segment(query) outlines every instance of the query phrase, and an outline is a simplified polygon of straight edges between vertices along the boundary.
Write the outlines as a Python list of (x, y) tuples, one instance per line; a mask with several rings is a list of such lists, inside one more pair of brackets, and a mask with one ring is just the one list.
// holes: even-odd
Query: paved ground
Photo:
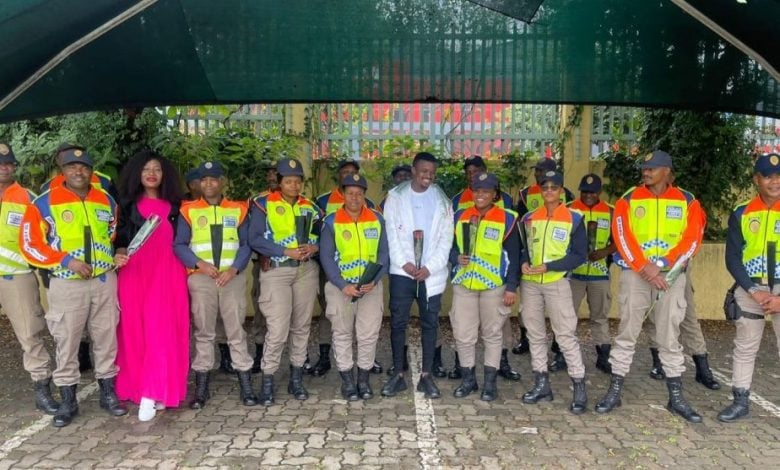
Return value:
[[(404, 468), (576, 468), (602, 466), (622, 468), (695, 468), (710, 467), (777, 468), (780, 451), (780, 371), (777, 348), (765, 336), (753, 389), (762, 402), (752, 404), (752, 418), (733, 425), (720, 424), (714, 417), (730, 400), (728, 386), (714, 393), (695, 383), (691, 372), (685, 373), (685, 391), (696, 409), (706, 417), (703, 424), (691, 425), (669, 414), (664, 408), (667, 397), (664, 384), (648, 378), (649, 357), (643, 341), (632, 372), (627, 379), (623, 407), (606, 416), (592, 413), (592, 406), (604, 392), (609, 378), (594, 369), (595, 356), (586, 323), (579, 325), (586, 356), (591, 411), (577, 418), (567, 411), (571, 391), (568, 378), (562, 373), (553, 374), (554, 402), (531, 406), (522, 404), (520, 398), (532, 383), (528, 356), (511, 356), (512, 363), (523, 373), (522, 381), (514, 383), (499, 380), (500, 399), (488, 405), (477, 398), (455, 399), (451, 394), (457, 382), (439, 380), (444, 397), (433, 402), (410, 392), (394, 399), (376, 398), (367, 402), (345, 403), (338, 395), (339, 376), (333, 370), (324, 378), (306, 378), (306, 385), (313, 396), (305, 403), (289, 399), (284, 390), (288, 374), (277, 379), (280, 385), (276, 406), (247, 408), (238, 404), (236, 380), (217, 373), (212, 385), (213, 397), (204, 410), (165, 410), (151, 423), (139, 423), (134, 406), (130, 415), (120, 418), (109, 417), (98, 407), (96, 388), (91, 374), (84, 377), (80, 389), (81, 413), (71, 426), (58, 430), (50, 427), (50, 419), (33, 410), (29, 379), (21, 368), (21, 356), (5, 317), (0, 322), (0, 365), (5, 369), (0, 395), (0, 468), (109, 468), (126, 467), (189, 468), (228, 468), (281, 466), (291, 468), (387, 467)], [(717, 376), (726, 381), (730, 375), (732, 326), (724, 322), (708, 322), (704, 326)], [(378, 358), (389, 365), (389, 333), (385, 324)], [(385, 376), (372, 376), (377, 395)], [(419, 360), (419, 349), (411, 348), (412, 360)], [(451, 365), (452, 353), (447, 351), (444, 358)]]

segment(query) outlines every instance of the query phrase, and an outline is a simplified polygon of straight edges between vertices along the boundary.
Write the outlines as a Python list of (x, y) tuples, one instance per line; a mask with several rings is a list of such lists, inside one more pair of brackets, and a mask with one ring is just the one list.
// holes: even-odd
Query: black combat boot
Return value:
[(750, 392), (748, 389), (740, 388), (732, 388), (733, 398), (733, 403), (727, 407), (718, 414), (718, 420), (722, 422), (733, 422), (741, 418), (749, 416), (749, 398)]
[(435, 383), (431, 374), (421, 374), (416, 388), (418, 392), (423, 392), (425, 398), (433, 399), (437, 399), (441, 397), (440, 391)]
[(665, 380), (666, 376), (663, 366), (660, 359), (659, 352), (657, 348), (650, 348), (652, 359), (652, 368), (648, 375), (655, 380)]
[(666, 379), (669, 393), (669, 401), (666, 407), (669, 411), (682, 417), (688, 421), (694, 423), (702, 423), (702, 418), (690, 405), (683, 396), (683, 387), (681, 377), (670, 377)]
[(497, 397), (497, 388), (496, 381), (497, 371), (494, 367), (486, 366), (484, 368), (484, 387), (480, 397), (481, 401), (494, 401)]
[(219, 370), (224, 373), (231, 374), (236, 372), (232, 365), (232, 360), (228, 344), (220, 343), (218, 347), (220, 354), (220, 361)]
[(611, 374), (612, 372), (611, 364), (609, 362), (609, 358), (611, 350), (611, 344), (603, 344), (601, 345), (597, 345), (595, 346), (597, 354), (596, 367), (599, 370), (607, 374)]
[(350, 401), (355, 401), (359, 400), (358, 392), (355, 383), (353, 375), (353, 371), (351, 369), (347, 371), (339, 371), (342, 380), (341, 391), (342, 396), (345, 400)]
[[(434, 352), (433, 364), (431, 373), (436, 377), (443, 378), (447, 376), (447, 371), (444, 369), (442, 361), (442, 346), (437, 346)], [(457, 351), (456, 353), (456, 359), (457, 357)]]
[(320, 344), (319, 347), (320, 356), (316, 364), (311, 368), (310, 375), (317, 377), (323, 376), (331, 369), (330, 354), (331, 344)]
[(69, 425), (78, 413), (78, 406), (76, 394), (77, 385), (70, 385), (68, 386), (61, 386), (59, 387), (61, 398), (61, 402), (59, 407), (54, 415), (53, 422), (53, 427), (63, 427)]
[(527, 404), (535, 404), (539, 401), (553, 401), (553, 394), (550, 387), (549, 378), (549, 374), (546, 372), (538, 372), (534, 371), (534, 387), (523, 395), (523, 402)]
[[(409, 369), (408, 350), (408, 346), (404, 345), (404, 357), (403, 372), (407, 372)], [(387, 373), (388, 377), (391, 377), (395, 375), (395, 367), (396, 366), (392, 365), (388, 368)]]
[(379, 361), (375, 360), (374, 361), (372, 367), (370, 370), (371, 373), (376, 374), (381, 374), (383, 371), (383, 367)]
[(55, 415), (60, 405), (52, 396), (50, 388), (51, 378), (47, 378), (45, 379), (34, 382), (35, 404), (37, 409), (47, 414), (51, 415)]
[(311, 375), (313, 367), (312, 367), (309, 356), (308, 351), (307, 352), (306, 358), (303, 365), (303, 367), (304, 373), (307, 374)]
[(498, 375), (505, 379), (515, 381), (519, 381), (521, 378), (521, 374), (518, 372), (513, 370), (510, 365), (508, 359), (508, 349), (502, 349), (500, 364)]
[[(290, 380), (288, 384), (288, 393), (294, 396), (295, 399), (300, 400), (305, 400), (309, 398), (309, 395), (303, 384), (303, 371), (302, 367), (298, 367), (290, 366), (291, 373)], [(331, 367), (328, 363), (328, 369)]]
[(613, 373), (611, 376), (610, 384), (607, 392), (603, 398), (596, 404), (595, 411), (598, 413), (606, 413), (612, 411), (613, 409), (622, 405), (621, 398), (622, 390), (624, 381), (624, 377)]
[(392, 397), (396, 396), (399, 392), (407, 390), (407, 385), (404, 378), (401, 374), (396, 374), (390, 377), (383, 387), (381, 391), (381, 395), (387, 397)]
[(708, 362), (708, 356), (706, 353), (699, 355), (692, 355), (693, 360), (696, 368), (696, 374), (695, 381), (712, 390), (719, 390), (721, 386), (714, 378)]
[(122, 416), (128, 413), (128, 409), (118, 400), (115, 389), (115, 377), (99, 379), (98, 380), (100, 391), (99, 405), (110, 414), (114, 416)]
[(366, 400), (373, 398), (373, 392), (370, 383), (369, 371), (367, 370), (358, 368), (358, 374), (357, 383), (358, 395), (361, 399)]
[(465, 397), (478, 390), (478, 386), (475, 375), (475, 368), (462, 367), (461, 373), (462, 377), (462, 382), (453, 392), (454, 397), (459, 398)]
[(239, 382), (240, 394), (240, 398), (244, 406), (254, 406), (258, 404), (258, 400), (252, 388), (252, 377), (250, 371), (238, 371), (237, 375)]
[(202, 409), (210, 397), (209, 388), (209, 372), (199, 372), (195, 371), (195, 394), (194, 398), (190, 403), (190, 409)]
[(274, 376), (271, 374), (267, 374), (263, 373), (261, 381), (261, 390), (259, 399), (261, 404), (264, 406), (270, 406), (274, 404)]
[(519, 343), (512, 349), (512, 353), (518, 355), (526, 354), (530, 352), (530, 347), (527, 336), (527, 330), (525, 327), (521, 327), (520, 330), (521, 335)]
[(252, 374), (256, 374), (261, 372), (263, 352), (263, 343), (256, 343), (256, 352), (253, 360), (253, 364), (251, 370)]
[(79, 369), (80, 372), (84, 372), (93, 369), (93, 365), (90, 354), (90, 343), (83, 341), (81, 341), (79, 345), (78, 355)]
[(447, 373), (447, 377), (452, 380), (457, 380), (462, 378), (462, 370), (459, 359), (459, 356), (456, 350), (455, 355), (455, 363), (453, 369)]
[(566, 370), (567, 366), (564, 355), (561, 351), (557, 341), (553, 340), (551, 347), (551, 351), (553, 352), (553, 358), (548, 365), (549, 372), (554, 372)]
[(587, 408), (587, 396), (585, 378), (572, 378), (573, 390), (573, 398), (570, 406), (570, 410), (574, 415), (579, 415), (585, 412)]

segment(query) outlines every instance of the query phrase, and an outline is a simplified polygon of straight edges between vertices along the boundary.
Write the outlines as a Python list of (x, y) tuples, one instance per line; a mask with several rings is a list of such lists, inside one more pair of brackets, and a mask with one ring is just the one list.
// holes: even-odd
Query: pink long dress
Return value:
[(173, 252), (174, 231), (168, 219), (171, 204), (164, 200), (141, 197), (137, 203), (138, 210), (145, 219), (154, 213), (161, 217), (161, 223), (146, 242), (118, 272), (118, 297), (121, 311), (117, 334), (118, 340), (117, 363), (119, 370), (116, 382), (116, 389), (119, 399), (139, 403), (143, 396), (162, 403), (167, 407), (177, 407), (186, 398), (189, 361), (189, 302), (185, 268)]

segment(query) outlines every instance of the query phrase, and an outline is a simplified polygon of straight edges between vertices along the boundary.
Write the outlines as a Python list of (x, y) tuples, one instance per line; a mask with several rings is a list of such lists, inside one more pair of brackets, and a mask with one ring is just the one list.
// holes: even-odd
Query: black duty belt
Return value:
[[(280, 262), (275, 261), (271, 261), (271, 267), (273, 268), (286, 267), (298, 267), (300, 266), (302, 262), (297, 260), (291, 259), (287, 259), (287, 260)], [(303, 261), (304, 263), (308, 261), (307, 259), (307, 261)]]

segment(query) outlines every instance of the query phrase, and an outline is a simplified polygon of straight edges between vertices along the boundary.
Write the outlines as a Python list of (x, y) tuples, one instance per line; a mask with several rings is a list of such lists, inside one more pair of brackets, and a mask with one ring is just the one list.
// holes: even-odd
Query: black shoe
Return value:
[(339, 374), (342, 380), (341, 390), (341, 394), (344, 399), (348, 401), (355, 401), (359, 400), (358, 392), (355, 383), (352, 369), (347, 371), (339, 371)]
[(512, 353), (517, 355), (521, 355), (529, 353), (530, 347), (527, 336), (527, 332), (526, 328), (522, 327), (520, 328), (521, 336), (519, 343), (512, 349)]
[(494, 367), (486, 366), (484, 368), (484, 387), (480, 397), (481, 401), (494, 401), (497, 397), (497, 388), (496, 381), (497, 371)]
[(114, 416), (122, 416), (128, 413), (128, 409), (118, 400), (115, 390), (115, 377), (99, 379), (98, 380), (100, 391), (99, 405), (110, 414)]
[(240, 394), (240, 398), (244, 406), (257, 406), (258, 400), (252, 388), (252, 377), (250, 371), (239, 371), (237, 374), (239, 382)]
[(228, 344), (220, 343), (218, 347), (220, 354), (219, 370), (224, 373), (228, 374), (232, 374), (236, 372), (232, 365), (232, 360)]
[(423, 392), (425, 398), (433, 399), (437, 399), (441, 397), (441, 394), (433, 379), (433, 378), (430, 374), (424, 375), (421, 374), (417, 387), (417, 392)]
[(566, 370), (567, 366), (565, 358), (558, 345), (557, 341), (553, 340), (551, 350), (553, 353), (553, 358), (548, 365), (548, 371), (552, 373)]
[(546, 372), (538, 372), (534, 371), (534, 387), (523, 395), (523, 402), (527, 404), (535, 404), (540, 401), (553, 401), (553, 394), (550, 387), (549, 378), (549, 374)]
[(680, 416), (692, 423), (702, 423), (702, 418), (690, 405), (685, 399), (682, 392), (683, 388), (682, 384), (681, 377), (671, 377), (666, 380), (669, 393), (669, 401), (666, 408), (671, 412)]
[(84, 372), (93, 369), (93, 365), (90, 354), (90, 343), (83, 341), (81, 341), (79, 345), (78, 355), (79, 369), (80, 372)]
[(508, 359), (508, 349), (502, 349), (500, 365), (498, 371), (498, 375), (507, 380), (518, 381), (521, 379), (521, 374), (518, 372), (513, 370), (510, 365)]
[(475, 375), (475, 368), (461, 367), (462, 382), (453, 392), (453, 396), (457, 398), (462, 398), (478, 390), (478, 386)]
[(330, 354), (331, 345), (327, 344), (320, 344), (319, 347), (320, 356), (316, 364), (311, 368), (310, 375), (317, 377), (323, 376), (331, 369)]
[(652, 359), (652, 368), (648, 375), (655, 380), (664, 380), (666, 377), (666, 375), (661, 362), (658, 350), (657, 348), (650, 348)]
[[(290, 380), (288, 384), (288, 393), (294, 396), (295, 399), (300, 400), (305, 400), (309, 398), (309, 395), (303, 384), (303, 371), (302, 367), (298, 367), (290, 366), (291, 373)], [(329, 364), (327, 368), (330, 368)]]
[[(435, 350), (434, 355), (432, 369), (432, 373), (435, 377), (440, 378), (447, 377), (447, 371), (444, 369), (442, 361), (442, 346), (438, 346)], [(456, 362), (457, 360), (457, 351), (456, 354)]]
[(718, 420), (722, 422), (733, 422), (741, 418), (749, 416), (749, 398), (750, 392), (748, 389), (740, 388), (732, 388), (733, 398), (733, 403), (718, 414)]
[(370, 383), (369, 371), (367, 370), (358, 368), (357, 389), (359, 397), (364, 400), (368, 400), (373, 398), (373, 392)]
[(722, 386), (714, 378), (708, 362), (708, 355), (704, 354), (692, 356), (696, 369), (696, 374), (695, 381), (712, 390), (719, 390)]
[(610, 384), (607, 392), (603, 398), (596, 404), (595, 409), (596, 413), (606, 413), (612, 411), (613, 409), (622, 405), (621, 398), (622, 390), (624, 381), (624, 377), (613, 373), (611, 376)]
[(403, 376), (396, 374), (389, 378), (383, 387), (381, 391), (381, 395), (387, 397), (392, 397), (396, 396), (399, 392), (407, 390), (407, 386)]
[(253, 361), (253, 365), (251, 371), (254, 375), (261, 372), (263, 352), (263, 343), (256, 343), (256, 352)]
[(189, 405), (191, 409), (202, 409), (210, 397), (209, 388), (209, 372), (199, 372), (195, 371), (195, 394), (194, 398)]
[(587, 408), (587, 396), (585, 380), (584, 378), (572, 378), (573, 388), (573, 398), (570, 406), (570, 410), (574, 415), (579, 415), (585, 412)]
[(601, 345), (597, 345), (595, 346), (597, 354), (596, 367), (599, 370), (607, 374), (611, 374), (612, 372), (611, 364), (609, 362), (609, 358), (611, 350), (611, 344), (603, 344)]
[(455, 352), (455, 364), (452, 370), (449, 371), (446, 375), (448, 379), (454, 380), (458, 380), (462, 378), (462, 368), (459, 360), (459, 356), (457, 352)]
[(270, 406), (274, 404), (274, 376), (267, 374), (263, 374), (261, 380), (261, 390), (259, 400), (261, 405), (266, 406)]
[[(404, 345), (404, 355), (403, 372), (407, 372), (409, 369), (408, 350), (408, 346)], [(387, 373), (388, 377), (392, 377), (395, 373), (395, 367), (396, 366), (392, 365), (388, 368)]]
[(383, 371), (383, 367), (379, 361), (375, 360), (374, 361), (372, 367), (370, 370), (370, 373), (377, 374), (381, 374)]
[(37, 409), (49, 415), (55, 415), (60, 406), (60, 404), (52, 397), (50, 388), (51, 378), (46, 378), (46, 379), (35, 381), (34, 384), (35, 404)]
[(59, 387), (61, 398), (61, 402), (59, 407), (55, 413), (52, 423), (54, 427), (63, 427), (69, 425), (77, 414), (79, 409), (78, 406), (76, 394), (77, 385), (71, 385), (67, 386), (61, 386)]

